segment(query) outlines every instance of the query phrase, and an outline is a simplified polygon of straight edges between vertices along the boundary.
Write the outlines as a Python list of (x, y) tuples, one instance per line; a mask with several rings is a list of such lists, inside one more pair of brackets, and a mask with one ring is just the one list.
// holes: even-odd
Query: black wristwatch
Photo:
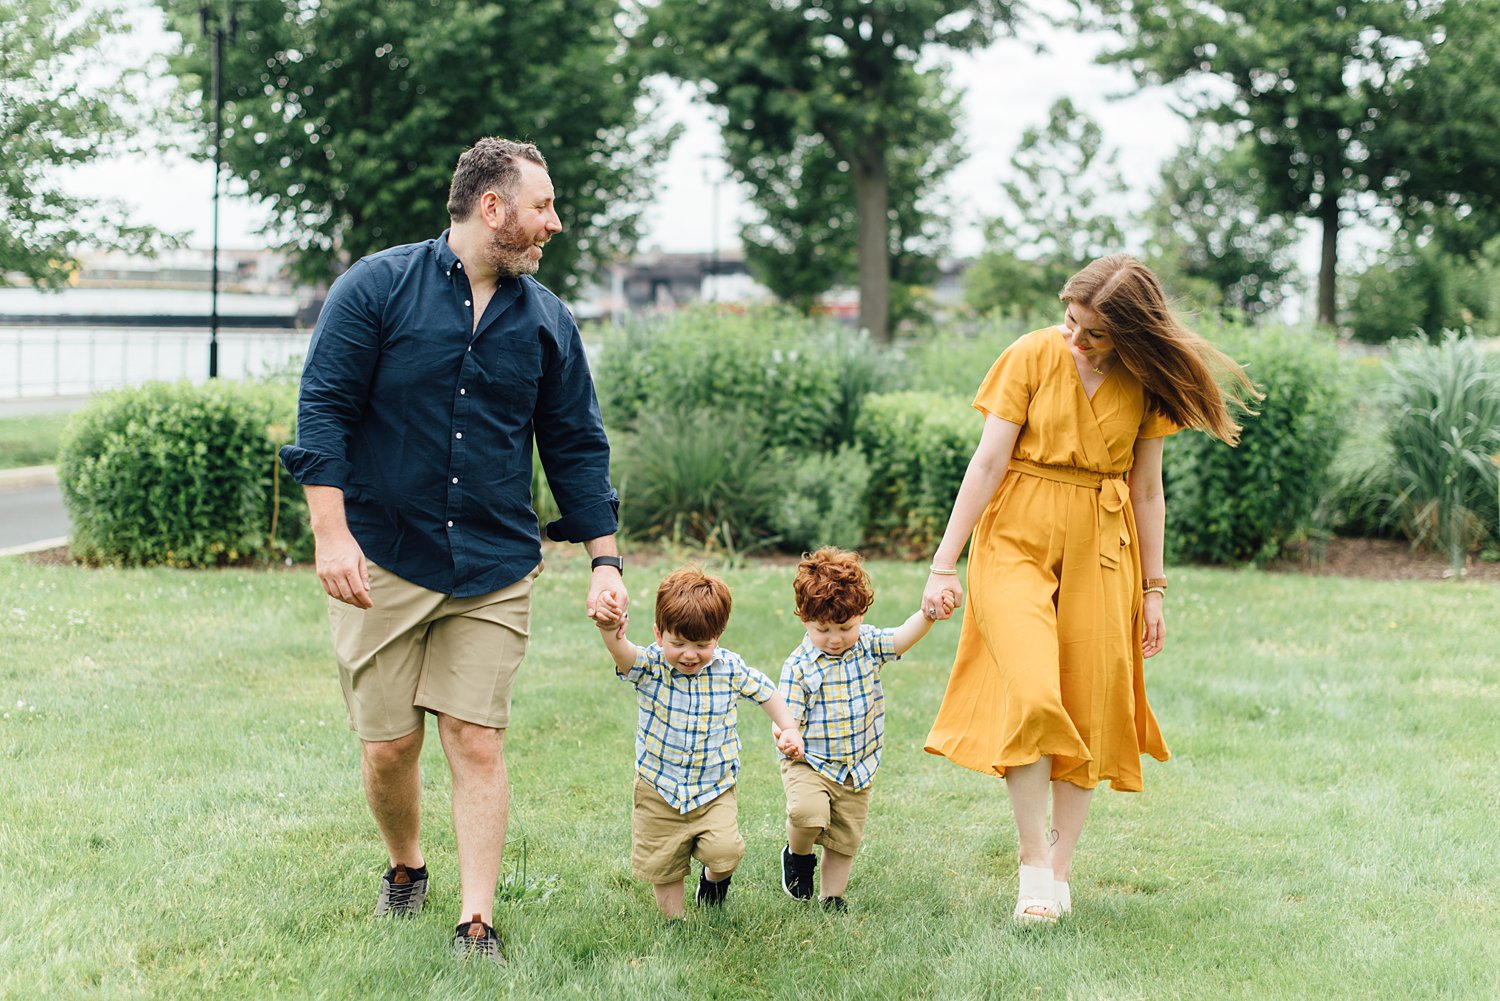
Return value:
[(591, 558), (591, 570), (604, 566), (612, 567), (623, 575), (623, 557), (616, 555), (602, 555)]

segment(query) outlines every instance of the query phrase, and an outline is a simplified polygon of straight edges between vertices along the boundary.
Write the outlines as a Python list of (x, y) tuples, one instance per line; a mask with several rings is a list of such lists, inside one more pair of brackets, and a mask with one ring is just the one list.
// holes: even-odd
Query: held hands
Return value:
[(625, 628), (625, 621), (628, 616), (629, 594), (617, 570), (607, 567), (599, 567), (592, 572), (589, 591), (586, 601), (586, 615), (602, 628), (613, 624), (618, 630), (616, 636), (623, 639)]
[(370, 592), (368, 568), (363, 552), (357, 542), (347, 530), (339, 534), (315, 538), (315, 567), (320, 581), (326, 593), (332, 598), (361, 609), (374, 607)]
[(922, 612), (931, 620), (936, 621), (949, 619), (957, 608), (962, 607), (963, 597), (963, 589), (956, 576), (931, 574), (924, 590), (921, 607)]
[(602, 631), (614, 631), (616, 638), (623, 638), (628, 621), (627, 598), (624, 599), (614, 591), (605, 589), (596, 596), (591, 596), (591, 603), (589, 607), (589, 615)]
[(772, 724), (772, 734), (779, 751), (793, 761), (803, 758), (804, 746), (803, 740), (797, 728), (793, 727), (783, 729)]

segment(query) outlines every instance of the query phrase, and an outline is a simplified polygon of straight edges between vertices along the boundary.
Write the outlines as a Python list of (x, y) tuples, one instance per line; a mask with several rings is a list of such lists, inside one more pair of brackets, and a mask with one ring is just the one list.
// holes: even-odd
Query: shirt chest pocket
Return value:
[(521, 338), (484, 335), (475, 342), (474, 349), (487, 398), (505, 401), (507, 405), (529, 415), (534, 407), (543, 373), (542, 354), (537, 345)]

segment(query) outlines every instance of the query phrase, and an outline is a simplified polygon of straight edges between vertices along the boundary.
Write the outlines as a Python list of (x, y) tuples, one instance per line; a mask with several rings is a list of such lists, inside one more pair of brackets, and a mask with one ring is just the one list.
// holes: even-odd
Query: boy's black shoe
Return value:
[(700, 879), (696, 894), (696, 902), (701, 906), (707, 906), (718, 907), (722, 906), (727, 895), (732, 875), (726, 875), (721, 881), (713, 882), (707, 879), (706, 872), (700, 873)]
[(830, 897), (828, 898), (822, 898), (821, 903), (825, 911), (841, 913), (847, 911), (848, 906), (844, 897)]
[(426, 867), (412, 869), (403, 864), (396, 864), (382, 876), (374, 916), (416, 916), (422, 909), (428, 889), (428, 875)]
[(456, 957), (461, 960), (476, 958), (504, 966), (506, 961), (497, 931), (491, 926), (483, 922), (479, 914), (475, 914), (470, 921), (460, 923), (456, 928), (453, 942), (453, 946)]
[(792, 853), (788, 843), (781, 854), (782, 884), (786, 893), (795, 899), (804, 900), (811, 899), (814, 895), (814, 871), (817, 864), (816, 854), (810, 853), (802, 855)]

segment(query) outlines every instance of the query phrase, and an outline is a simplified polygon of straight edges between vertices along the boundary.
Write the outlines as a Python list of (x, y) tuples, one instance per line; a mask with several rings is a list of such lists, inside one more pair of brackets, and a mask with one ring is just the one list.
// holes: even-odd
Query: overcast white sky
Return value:
[[(1093, 57), (1110, 39), (1076, 35), (1034, 23), (1017, 39), (1005, 39), (979, 53), (951, 56), (955, 82), (965, 88), (963, 132), (970, 157), (951, 177), (949, 193), (955, 206), (954, 252), (964, 255), (978, 252), (982, 220), (1000, 210), (999, 180), (1024, 128), (1042, 123), (1053, 101), (1065, 95), (1101, 123), (1109, 146), (1118, 149), (1133, 203), (1143, 206), (1159, 165), (1186, 138), (1187, 124), (1169, 109), (1169, 94), (1159, 89), (1139, 91), (1124, 71), (1094, 65)], [(710, 177), (725, 176), (718, 133), (705, 108), (684, 89), (668, 84), (665, 113), (683, 124), (685, 132), (665, 165), (663, 181), (646, 213), (643, 247), (679, 251), (711, 250), (717, 233), (720, 250), (734, 245), (746, 203), (734, 184), (721, 184), (716, 214)], [(193, 246), (211, 244), (212, 165), (182, 158), (157, 159), (122, 158), (74, 172), (67, 183), (79, 192), (115, 193), (136, 209), (139, 219), (170, 230), (188, 230)], [(172, 45), (174, 37), (164, 29), (160, 12), (147, 0), (127, 0), (138, 30), (117, 57), (139, 67)], [(228, 247), (257, 246), (264, 242), (255, 233), (266, 217), (249, 198), (226, 196), (221, 201), (221, 245)], [(1034, 8), (1059, 9), (1058, 0), (1034, 0)], [(434, 220), (435, 232), (446, 221)]]

